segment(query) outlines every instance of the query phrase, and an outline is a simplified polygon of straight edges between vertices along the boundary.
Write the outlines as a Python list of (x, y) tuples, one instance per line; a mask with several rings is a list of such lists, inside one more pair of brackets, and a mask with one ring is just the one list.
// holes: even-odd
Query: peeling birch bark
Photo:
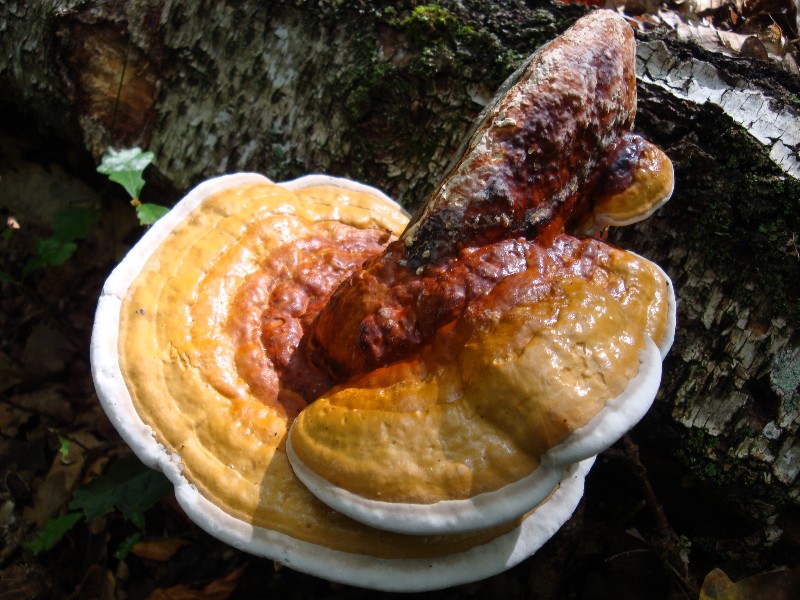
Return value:
[(716, 66), (709, 62), (694, 58), (678, 59), (662, 41), (639, 44), (637, 51), (637, 77), (644, 83), (662, 87), (674, 96), (699, 105), (709, 103), (717, 106), (736, 123), (747, 131), (769, 150), (769, 157), (787, 174), (795, 178), (800, 178), (800, 110), (776, 102), (766, 91), (752, 84), (745, 79), (736, 77), (734, 81)]
[[(800, 208), (800, 119), (794, 95), (799, 82), (781, 77), (764, 79), (765, 64), (755, 61), (732, 66), (731, 61), (672, 41), (651, 39), (639, 45), (637, 71), (640, 87), (640, 109), (637, 122), (676, 162), (676, 194), (655, 220), (612, 234), (612, 238), (635, 245), (642, 254), (660, 262), (674, 279), (679, 300), (678, 339), (665, 366), (666, 374), (656, 409), (642, 429), (675, 452), (700, 480), (693, 493), (720, 493), (710, 504), (717, 510), (729, 510), (747, 524), (727, 535), (721, 530), (713, 540), (694, 540), (702, 548), (726, 546), (723, 556), (732, 561), (767, 561), (772, 548), (789, 538), (800, 497), (797, 460), (800, 455), (800, 333), (797, 328), (800, 311), (800, 255), (797, 250), (798, 219), (794, 216)], [(788, 88), (775, 82), (790, 81)]]

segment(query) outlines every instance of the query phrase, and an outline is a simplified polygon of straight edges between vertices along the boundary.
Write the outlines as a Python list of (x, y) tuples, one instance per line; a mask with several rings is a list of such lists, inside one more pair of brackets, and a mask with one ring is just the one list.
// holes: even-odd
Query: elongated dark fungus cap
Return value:
[(612, 12), (597, 11), (531, 57), (485, 111), (447, 177), (413, 220), (385, 194), (361, 184), (319, 175), (277, 184), (257, 174), (228, 175), (202, 183), (148, 231), (110, 276), (100, 297), (92, 341), (92, 368), (99, 397), (111, 421), (141, 460), (169, 476), (183, 509), (200, 527), (234, 546), (315, 575), (353, 585), (396, 591), (424, 591), (477, 580), (507, 569), (535, 552), (573, 514), (595, 454), (612, 443), (643, 416), (658, 389), (661, 359), (671, 344), (675, 324), (673, 290), (665, 273), (646, 259), (583, 234), (651, 214), (671, 189), (671, 168), (665, 155), (630, 132), (635, 111), (634, 42), (629, 26)]
[(337, 510), (371, 526), (411, 534), (477, 531), (516, 519), (547, 498), (572, 464), (606, 449), (643, 416), (658, 391), (662, 356), (671, 343), (674, 327), (674, 300), (668, 277), (648, 260), (591, 238), (569, 235), (634, 221), (652, 213), (672, 191), (672, 165), (663, 153), (631, 131), (635, 109), (635, 46), (632, 32), (621, 17), (598, 11), (585, 18), (530, 59), (484, 113), (452, 170), (394, 244), (341, 285), (321, 312), (310, 340), (314, 358), (339, 383), (302, 412), (293, 424), (288, 449), (294, 471), (315, 495)]

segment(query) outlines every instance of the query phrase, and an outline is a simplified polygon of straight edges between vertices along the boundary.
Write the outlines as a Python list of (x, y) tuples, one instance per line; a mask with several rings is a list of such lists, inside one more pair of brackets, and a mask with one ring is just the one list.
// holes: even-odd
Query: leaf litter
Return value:
[(659, 28), (672, 31), (678, 39), (692, 41), (708, 51), (753, 58), (773, 62), (794, 75), (800, 75), (800, 9), (794, 0), (673, 0), (660, 2), (652, 0), (566, 0), (578, 3), (615, 10), (624, 15), (633, 27), (642, 31), (652, 31)]

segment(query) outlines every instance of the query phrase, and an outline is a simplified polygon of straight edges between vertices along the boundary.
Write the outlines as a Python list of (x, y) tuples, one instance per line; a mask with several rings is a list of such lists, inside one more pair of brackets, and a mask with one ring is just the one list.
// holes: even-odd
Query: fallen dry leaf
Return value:
[(73, 596), (77, 600), (115, 600), (116, 581), (114, 575), (109, 569), (97, 564), (92, 564), (87, 570), (78, 588)]
[(74, 412), (68, 399), (58, 385), (52, 385), (35, 391), (11, 396), (10, 401), (12, 405), (29, 414), (49, 419), (48, 423), (58, 424), (63, 423), (70, 423), (74, 417)]
[(166, 538), (164, 539), (146, 540), (137, 542), (132, 548), (131, 553), (140, 558), (162, 562), (169, 560), (183, 546), (189, 542), (178, 538)]
[(627, 17), (632, 26), (642, 30), (650, 30), (657, 27), (666, 27), (674, 31), (679, 39), (692, 41), (708, 51), (772, 61), (793, 73), (798, 73), (797, 63), (800, 58), (800, 11), (796, 2), (789, 0), (687, 0), (667, 2), (657, 2), (650, 0), (607, 0), (604, 7), (616, 10)]
[(792, 569), (784, 569), (757, 574), (733, 583), (725, 572), (720, 569), (714, 569), (705, 578), (700, 594), (700, 600), (794, 600), (800, 597), (800, 567)]
[(22, 363), (26, 370), (37, 376), (46, 376), (62, 372), (65, 368), (73, 352), (71, 344), (60, 331), (43, 323), (35, 325), (30, 335), (26, 341), (22, 356)]
[[(32, 417), (32, 413), (20, 409), (10, 404), (2, 403), (0, 406), (0, 430), (8, 439), (12, 439), (16, 437), (20, 427), (25, 425)], [(2, 456), (2, 450), (0, 450), (0, 456)]]
[(191, 584), (183, 584), (167, 588), (160, 588), (155, 590), (148, 598), (148, 600), (227, 600), (235, 590), (240, 578), (244, 573), (248, 565), (246, 564), (231, 572), (223, 578), (212, 581), (201, 588)]
[(23, 381), (25, 374), (14, 361), (13, 361), (4, 353), (0, 352), (0, 392), (3, 392), (9, 389), (13, 386)]
[(0, 584), (1, 596), (3, 600), (32, 600), (49, 597), (50, 587), (50, 580), (42, 566), (31, 564), (14, 564), (0, 572)]
[(44, 522), (58, 514), (69, 501), (75, 488), (80, 482), (80, 478), (83, 472), (88, 450), (97, 446), (99, 442), (89, 432), (76, 432), (73, 436), (75, 443), (70, 444), (69, 452), (66, 458), (57, 453), (43, 482), (36, 489), (33, 506), (26, 510), (24, 514), (25, 518), (36, 523), (40, 528)]

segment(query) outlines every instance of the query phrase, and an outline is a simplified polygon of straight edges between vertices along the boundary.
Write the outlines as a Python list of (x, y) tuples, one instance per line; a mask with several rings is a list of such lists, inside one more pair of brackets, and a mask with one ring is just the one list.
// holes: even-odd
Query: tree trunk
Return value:
[[(567, 27), (584, 9), (553, 3), (534, 8), (520, 2), (443, 1), (433, 6), (401, 1), (390, 7), (376, 7), (370, 2), (259, 2), (148, 0), (115, 3), (43, 0), (8, 2), (0, 11), (0, 103), (50, 136), (62, 138), (98, 159), (107, 147), (140, 145), (156, 153), (155, 171), (147, 176), (180, 191), (216, 173), (256, 170), (278, 181), (315, 171), (350, 177), (381, 187), (413, 211), (432, 189), (477, 113), (522, 58)], [(612, 238), (658, 262), (673, 277), (679, 300), (678, 330), (655, 407), (634, 434), (667, 515), (698, 549), (730, 565), (753, 569), (781, 560), (778, 550), (797, 549), (800, 454), (800, 346), (798, 336), (800, 257), (797, 236), (800, 232), (800, 81), (765, 62), (712, 54), (663, 34), (639, 34), (639, 129), (671, 156), (676, 168), (676, 191), (670, 203), (647, 222), (612, 234)]]
[(718, 525), (693, 541), (742, 564), (769, 561), (769, 550), (778, 540), (795, 546), (800, 483), (797, 476), (800, 465), (800, 338), (797, 327), (800, 310), (800, 254), (797, 243), (800, 201), (799, 168), (800, 128), (797, 98), (798, 82), (760, 62), (713, 55), (667, 40), (650, 39), (639, 44), (638, 59), (640, 101), (637, 125), (672, 158), (676, 168), (676, 194), (658, 216), (614, 236), (662, 265), (673, 278), (679, 300), (677, 341), (668, 358), (656, 407), (639, 431), (667, 455), (672, 454), (697, 477), (697, 483), (682, 492), (692, 494), (694, 518)]

